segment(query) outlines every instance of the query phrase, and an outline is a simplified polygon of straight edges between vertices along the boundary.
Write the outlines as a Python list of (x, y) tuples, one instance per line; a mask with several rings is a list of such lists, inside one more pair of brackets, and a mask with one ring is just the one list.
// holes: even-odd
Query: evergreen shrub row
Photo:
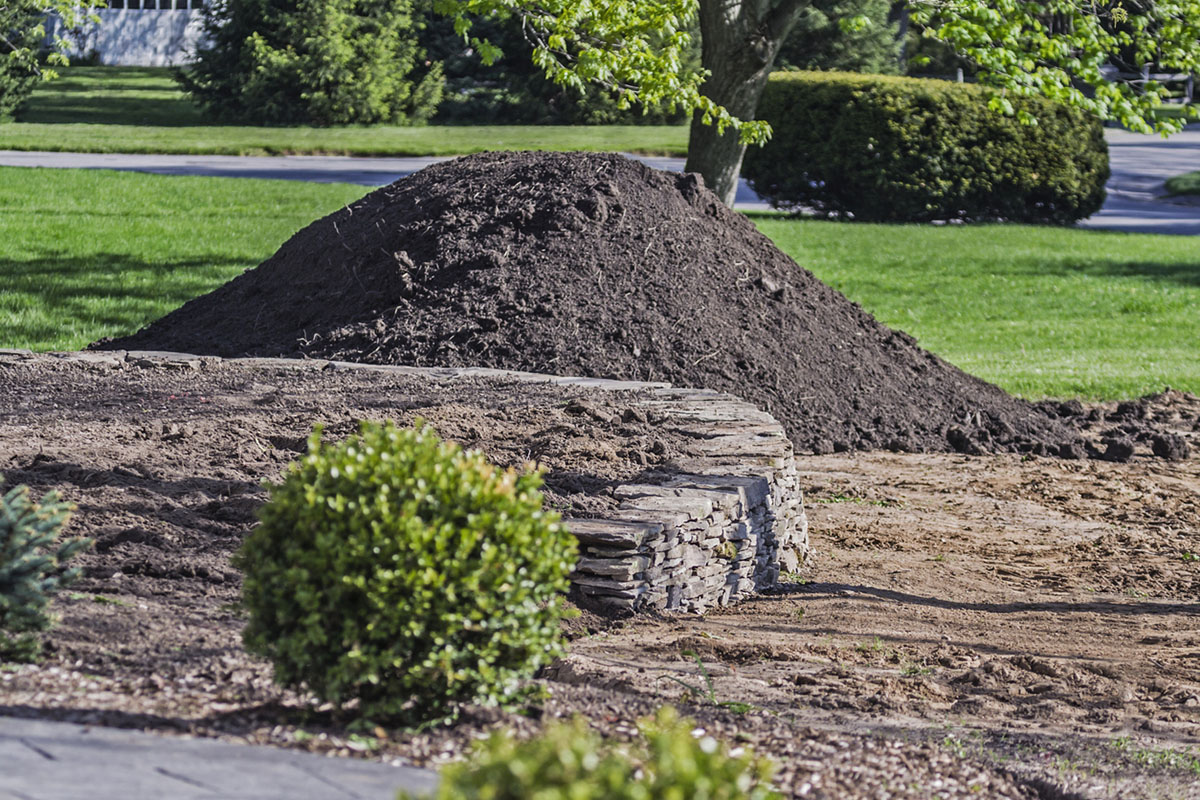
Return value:
[(773, 74), (759, 104), (759, 117), (771, 123), (774, 138), (763, 148), (749, 148), (742, 173), (757, 192), (779, 208), (808, 208), (830, 216), (868, 221), (998, 220), (1069, 224), (1097, 212), (1103, 203), (1109, 174), (1108, 153), (1100, 121), (1085, 112), (1038, 97), (1008, 97), (1014, 114), (1006, 115), (989, 108), (990, 91), (977, 85), (886, 76), (820, 72), (785, 72)]

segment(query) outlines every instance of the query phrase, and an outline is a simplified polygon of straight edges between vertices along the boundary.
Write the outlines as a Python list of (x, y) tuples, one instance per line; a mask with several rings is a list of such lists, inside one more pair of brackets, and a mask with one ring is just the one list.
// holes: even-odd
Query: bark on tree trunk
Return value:
[[(753, 120), (759, 99), (781, 45), (803, 9), (810, 3), (805, 0), (700, 0), (699, 11), (702, 42), (702, 64), (711, 73), (701, 92), (742, 120)], [(705, 125), (697, 113), (691, 123), (686, 171), (701, 173), (707, 187), (719, 196), (726, 205), (732, 206), (746, 147), (733, 130), (719, 136), (715, 126)]]

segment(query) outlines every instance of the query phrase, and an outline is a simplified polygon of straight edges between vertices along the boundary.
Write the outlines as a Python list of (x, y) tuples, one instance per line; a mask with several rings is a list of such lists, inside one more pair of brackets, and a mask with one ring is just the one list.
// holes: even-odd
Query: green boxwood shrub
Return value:
[[(694, 722), (679, 718), (673, 709), (663, 708), (655, 718), (640, 721), (641, 740), (627, 746), (605, 743), (580, 719), (550, 725), (541, 736), (521, 742), (506, 732), (496, 732), (480, 745), (469, 763), (452, 765), (443, 770), (435, 800), (688, 800), (770, 800), (781, 797), (769, 787), (773, 765), (747, 750), (735, 755), (710, 736), (693, 736)], [(401, 800), (409, 800), (409, 795), (401, 793)]]
[[(767, 145), (747, 151), (743, 173), (755, 190), (779, 207), (806, 207), (832, 216), (870, 221), (991, 220), (1068, 224), (1097, 212), (1103, 203), (1110, 165), (1102, 125), (1093, 115), (1041, 98), (1010, 98), (1016, 114), (1009, 117), (988, 108), (989, 90), (976, 85), (871, 75), (790, 72), (773, 74), (759, 104), (759, 116), (771, 123), (775, 134)], [(1020, 121), (1027, 114), (1036, 124)]]
[(80, 574), (77, 568), (61, 569), (64, 563), (90, 544), (90, 540), (78, 538), (60, 542), (59, 537), (74, 508), (70, 503), (62, 502), (56, 493), (47, 493), (38, 503), (31, 500), (29, 486), (18, 485), (0, 497), (0, 661), (34, 661), (40, 653), (42, 646), (36, 634), (49, 628), (52, 620), (47, 611), (51, 596), (60, 588), (73, 582)]
[(322, 443), (319, 426), (310, 439), (307, 454), (291, 466), (260, 512), (261, 524), (251, 532), (234, 561), (245, 573), (243, 599), (250, 616), (243, 636), (248, 649), (272, 660), (277, 683), (307, 688), (322, 699), (341, 705), (357, 699), (360, 716), (418, 721), (449, 715), (459, 702), (501, 703), (517, 697), (520, 682), (561, 653), (559, 620), (577, 545), (553, 512), (543, 511), (540, 472), (497, 469), (481, 454), (441, 440), (425, 425), (403, 430), (391, 424), (362, 423), (359, 434), (331, 447)]

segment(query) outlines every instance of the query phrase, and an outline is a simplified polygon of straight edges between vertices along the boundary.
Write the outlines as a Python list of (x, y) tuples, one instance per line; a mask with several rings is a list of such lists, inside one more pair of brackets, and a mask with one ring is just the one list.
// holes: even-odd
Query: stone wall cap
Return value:
[(648, 538), (662, 533), (664, 526), (658, 522), (624, 521), (605, 519), (572, 519), (563, 519), (566, 529), (581, 542), (610, 546), (638, 547)]

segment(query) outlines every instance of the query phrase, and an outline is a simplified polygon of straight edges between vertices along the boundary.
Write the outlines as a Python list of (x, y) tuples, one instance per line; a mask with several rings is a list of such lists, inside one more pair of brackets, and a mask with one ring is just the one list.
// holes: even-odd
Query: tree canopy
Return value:
[[(1192, 0), (1049, 0), (908, 0), (913, 22), (922, 27), (924, 35), (944, 42), (979, 65), (979, 82), (999, 89), (997, 108), (1009, 110), (1004, 94), (1040, 94), (1115, 119), (1133, 130), (1174, 132), (1184, 123), (1177, 118), (1156, 118), (1152, 112), (1165, 95), (1165, 87), (1109, 80), (1103, 67), (1121, 53), (1134, 53), (1139, 60), (1168, 71), (1200, 72), (1200, 5)], [(706, 74), (681, 69), (690, 38), (688, 23), (704, 0), (434, 0), (434, 10), (456, 17), (456, 31), (470, 38), (473, 16), (518, 15), (534, 47), (534, 60), (554, 81), (581, 89), (589, 82), (617, 89), (627, 104), (665, 102), (700, 111), (719, 126), (734, 126), (748, 142), (770, 135), (765, 125), (733, 117), (699, 91)], [(764, 39), (782, 27), (783, 18), (796, 17), (815, 5), (811, 0), (726, 0), (721, 4), (734, 15), (751, 6), (765, 7), (760, 16), (773, 25), (763, 32)], [(486, 63), (498, 57), (500, 51), (485, 39), (471, 40)], [(871, 22), (860, 14), (847, 20), (850, 26)]]
[[(63, 52), (69, 44), (56, 32), (47, 43), (47, 23), (51, 15), (56, 15), (64, 22), (60, 30), (73, 30), (86, 20), (97, 21), (95, 15), (83, 9), (73, 0), (0, 0), (0, 120), (7, 118), (29, 95), (38, 81), (55, 78), (54, 65), (67, 65), (68, 61)], [(42, 52), (49, 46), (49, 53)]]

